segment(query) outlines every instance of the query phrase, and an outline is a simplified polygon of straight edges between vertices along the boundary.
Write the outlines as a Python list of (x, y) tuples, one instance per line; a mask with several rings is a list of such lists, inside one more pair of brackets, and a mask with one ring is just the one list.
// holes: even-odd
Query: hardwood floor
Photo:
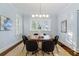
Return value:
[[(22, 52), (22, 49), (23, 49), (23, 43), (22, 43), (5, 55), (5, 56), (26, 56), (26, 53), (27, 52), (25, 48)], [(58, 51), (57, 50), (56, 48), (54, 49), (54, 54), (55, 56), (71, 56), (72, 55), (67, 52), (66, 50), (63, 49), (61, 46), (57, 45), (58, 48)], [(43, 56), (42, 51), (40, 51), (37, 53), (37, 56)], [(51, 54), (50, 55), (45, 53), (44, 56), (54, 56)], [(35, 55), (31, 55), (31, 52), (29, 54), (27, 54), (27, 56), (35, 56)], [(59, 51), (59, 52), (58, 51)]]

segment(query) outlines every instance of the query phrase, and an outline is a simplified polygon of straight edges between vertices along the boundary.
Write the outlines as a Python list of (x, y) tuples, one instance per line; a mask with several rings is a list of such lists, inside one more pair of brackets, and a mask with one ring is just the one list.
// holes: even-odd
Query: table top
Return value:
[(53, 39), (48, 35), (42, 36), (36, 35), (32, 35), (34, 36), (29, 36), (29, 40), (33, 40), (40, 41), (51, 40)]

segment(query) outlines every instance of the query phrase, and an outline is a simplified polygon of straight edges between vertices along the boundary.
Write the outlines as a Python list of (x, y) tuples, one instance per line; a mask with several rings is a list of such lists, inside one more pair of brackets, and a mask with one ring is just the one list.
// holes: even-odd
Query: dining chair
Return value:
[(34, 35), (38, 35), (38, 33), (34, 33)]
[(46, 35), (46, 33), (43, 33), (43, 35)]
[(27, 36), (23, 35), (22, 34), (23, 42), (24, 45), (22, 51), (23, 51), (26, 46), (26, 41), (28, 40)]
[(54, 43), (57, 51), (58, 53), (59, 51), (57, 46), (58, 42), (59, 36), (57, 34), (53, 40)]
[(42, 42), (42, 51), (44, 56), (44, 53), (50, 54), (51, 52), (54, 57), (54, 52), (53, 54), (54, 49), (54, 45), (53, 41), (47, 40), (46, 40)]
[(28, 40), (26, 43), (26, 48), (27, 52), (26, 55), (30, 52), (32, 52), (32, 56), (33, 54), (38, 55), (36, 54), (38, 51), (38, 45), (36, 41), (32, 40)]

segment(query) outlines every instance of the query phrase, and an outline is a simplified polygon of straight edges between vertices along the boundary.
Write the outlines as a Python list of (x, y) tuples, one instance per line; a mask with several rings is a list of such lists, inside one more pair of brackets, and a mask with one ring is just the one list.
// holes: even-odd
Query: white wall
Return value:
[(77, 50), (79, 53), (79, 10), (77, 10)]
[[(17, 11), (13, 5), (12, 4), (8, 4), (4, 3), (6, 4), (0, 4), (0, 15), (6, 16), (10, 18), (12, 21), (12, 27), (11, 31), (0, 31), (0, 53), (8, 48), (13, 45), (17, 42), (21, 40), (22, 39), (16, 39), (16, 36), (15, 29), (16, 31), (15, 27), (15, 23)], [(22, 20), (22, 19), (21, 18), (21, 20)]]
[[(58, 18), (59, 22), (58, 23), (58, 33), (60, 37), (59, 41), (61, 42), (72, 49), (76, 51), (77, 49), (77, 10), (79, 10), (79, 4), (71, 4), (64, 9), (64, 10), (59, 13)], [(67, 20), (67, 33), (62, 33), (61, 30), (61, 23), (63, 20)], [(71, 35), (68, 34), (71, 33), (72, 33), (72, 38)]]
[(23, 29), (24, 27), (23, 31), (24, 29), (23, 33), (24, 35), (28, 35), (30, 32), (30, 16), (26, 15), (25, 14), (23, 18), (23, 23), (24, 26)]
[(53, 39), (57, 34), (58, 36), (58, 22), (57, 15), (52, 15), (51, 18), (51, 32)]
[[(48, 34), (52, 35), (53, 38), (57, 33), (57, 27), (58, 29), (57, 25), (58, 27), (56, 16), (52, 15), (53, 16), (49, 16), (51, 17), (47, 20), (51, 20), (50, 26), (51, 25), (50, 31), (41, 31), (43, 34), (43, 32)], [(30, 27), (31, 21), (33, 18), (31, 16), (25, 15), (24, 16), (24, 34), (27, 35), (30, 33), (34, 33), (36, 31), (32, 32), (34, 31), (30, 31)]]

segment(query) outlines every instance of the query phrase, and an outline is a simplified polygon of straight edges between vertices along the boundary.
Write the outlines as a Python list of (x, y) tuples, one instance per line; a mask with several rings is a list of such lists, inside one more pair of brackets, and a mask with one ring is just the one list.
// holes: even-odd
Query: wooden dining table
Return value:
[(40, 41), (51, 40), (53, 40), (53, 38), (49, 36), (47, 38), (46, 34), (45, 36), (34, 35), (30, 35), (32, 36), (28, 36), (29, 40), (33, 40)]
[(32, 36), (27, 37), (30, 39), (28, 40), (33, 40), (37, 42), (38, 43), (38, 47), (41, 49), (42, 42), (48, 40), (53, 40), (52, 37), (49, 36), (48, 38), (45, 38), (45, 36), (34, 35)]

